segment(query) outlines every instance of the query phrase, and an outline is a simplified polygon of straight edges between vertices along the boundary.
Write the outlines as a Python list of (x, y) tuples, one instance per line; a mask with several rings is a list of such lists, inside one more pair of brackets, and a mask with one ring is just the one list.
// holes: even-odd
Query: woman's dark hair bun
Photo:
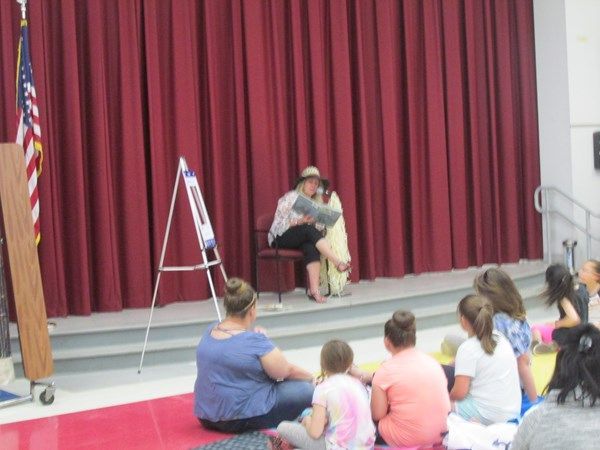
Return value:
[(392, 318), (385, 323), (384, 330), (384, 336), (396, 347), (405, 347), (414, 346), (416, 343), (416, 323), (414, 314), (410, 311), (398, 310), (393, 313)]
[(393, 324), (403, 329), (408, 329), (413, 325), (415, 321), (415, 317), (412, 313), (405, 311), (395, 311), (392, 317)]

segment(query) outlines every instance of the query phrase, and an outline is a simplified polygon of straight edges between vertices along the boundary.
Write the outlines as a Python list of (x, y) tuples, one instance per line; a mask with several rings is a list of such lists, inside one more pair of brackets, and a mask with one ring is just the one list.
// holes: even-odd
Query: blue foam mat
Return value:
[(0, 402), (15, 399), (21, 397), (17, 395), (3, 390), (0, 390)]

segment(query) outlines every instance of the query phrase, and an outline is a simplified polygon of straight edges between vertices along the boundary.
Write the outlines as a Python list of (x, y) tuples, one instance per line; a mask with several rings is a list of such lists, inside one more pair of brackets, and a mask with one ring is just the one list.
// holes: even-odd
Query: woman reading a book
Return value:
[(331, 262), (338, 271), (345, 272), (350, 270), (350, 264), (339, 259), (323, 235), (324, 225), (316, 221), (314, 216), (299, 212), (298, 197), (302, 195), (311, 199), (318, 204), (322, 202), (321, 194), (318, 189), (325, 180), (321, 179), (319, 170), (312, 165), (303, 170), (295, 185), (295, 189), (287, 193), (279, 199), (273, 222), (269, 234), (269, 245), (290, 249), (302, 249), (304, 256), (304, 261), (308, 273), (309, 291), (309, 298), (319, 303), (326, 303), (326, 298), (319, 293), (319, 280), (321, 265), (321, 255)]

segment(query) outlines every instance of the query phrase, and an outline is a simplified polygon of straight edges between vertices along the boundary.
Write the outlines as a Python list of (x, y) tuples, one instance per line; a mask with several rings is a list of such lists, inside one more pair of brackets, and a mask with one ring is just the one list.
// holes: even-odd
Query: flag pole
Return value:
[(26, 9), (27, 0), (16, 0), (21, 6), (21, 15), (23, 20), (27, 19), (26, 18), (26, 13), (27, 7)]

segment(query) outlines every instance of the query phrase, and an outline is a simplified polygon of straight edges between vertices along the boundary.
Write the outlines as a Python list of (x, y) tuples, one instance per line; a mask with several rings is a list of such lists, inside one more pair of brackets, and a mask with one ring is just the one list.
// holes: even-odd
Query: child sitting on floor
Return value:
[(598, 448), (598, 425), (600, 421), (600, 385), (598, 377), (600, 373), (600, 331), (589, 323), (565, 329), (564, 340), (556, 357), (556, 365), (551, 379), (545, 390), (547, 397), (544, 403), (524, 417), (510, 448), (514, 450), (542, 449), (547, 450), (557, 449), (584, 450)]
[(487, 425), (514, 419), (519, 416), (521, 404), (521, 393), (516, 359), (510, 344), (503, 335), (494, 330), (492, 305), (486, 298), (475, 295), (468, 295), (459, 302), (458, 311), (462, 328), (466, 331), (469, 337), (458, 349), (455, 361), (455, 378), (454, 385), (450, 393), (450, 399), (455, 402), (453, 410), (467, 420), (472, 420)]
[(352, 374), (367, 382), (372, 382), (371, 401), (371, 411), (373, 419), (377, 421), (378, 441), (393, 447), (409, 447), (434, 446), (441, 441), (443, 435), (447, 430), (447, 417), (450, 410), (450, 402), (446, 388), (447, 382), (440, 364), (431, 357), (416, 348), (416, 319), (411, 311), (396, 310), (384, 326), (384, 345), (391, 357), (382, 363), (374, 375), (354, 368)]
[(526, 317), (526, 313), (522, 298), (516, 286), (508, 274), (499, 268), (490, 268), (476, 275), (474, 282), (474, 287), (477, 294), (482, 295), (490, 301), (494, 310), (493, 320), (495, 329), (501, 333), (510, 342), (517, 361), (517, 365), (525, 401), (532, 404), (539, 400), (530, 363), (531, 329)]
[(353, 351), (347, 343), (339, 340), (331, 340), (324, 345), (321, 352), (321, 367), (323, 381), (317, 385), (314, 392), (312, 413), (302, 419), (302, 423), (286, 421), (280, 423), (277, 429), (280, 436), (296, 448), (308, 450), (316, 449), (320, 450), (327, 449), (349, 448), (356, 449), (373, 449), (375, 440), (375, 430), (372, 420), (368, 392), (361, 382), (355, 378), (347, 374), (353, 362)]
[(568, 268), (562, 264), (553, 264), (548, 267), (545, 274), (546, 282), (546, 287), (542, 295), (548, 308), (556, 303), (559, 313), (559, 319), (552, 324), (532, 325), (532, 349), (534, 354), (540, 354), (552, 352), (557, 350), (557, 344), (560, 345), (565, 329), (573, 327), (577, 325), (581, 322), (577, 295), (574, 286), (573, 278)]

